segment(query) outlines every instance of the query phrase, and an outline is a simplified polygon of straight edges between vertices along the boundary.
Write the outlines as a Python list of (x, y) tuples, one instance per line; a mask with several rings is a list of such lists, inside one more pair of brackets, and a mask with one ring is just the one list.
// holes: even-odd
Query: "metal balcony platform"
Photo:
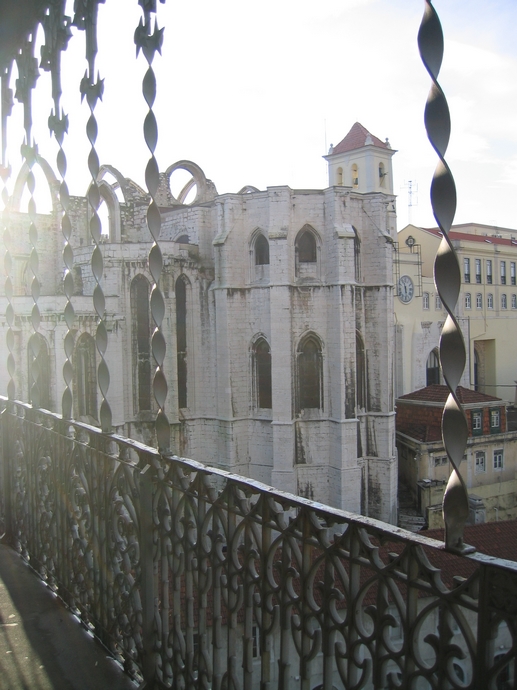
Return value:
[(79, 620), (68, 611), (64, 605), (13, 550), (0, 544), (0, 687), (4, 690), (88, 690), (134, 690), (136, 686), (88, 633)]

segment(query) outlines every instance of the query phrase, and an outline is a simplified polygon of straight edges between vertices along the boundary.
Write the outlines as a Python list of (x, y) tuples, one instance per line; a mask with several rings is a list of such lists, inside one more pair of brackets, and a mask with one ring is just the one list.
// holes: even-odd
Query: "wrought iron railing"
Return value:
[[(86, 31), (86, 73), (80, 85), (90, 112), (86, 133), (91, 146), (88, 164), (92, 180), (89, 192), (92, 275), (95, 279), (96, 342), (99, 355), (98, 380), (102, 398), (100, 414), (101, 430), (72, 420), (72, 353), (74, 345), (73, 268), (65, 157), (67, 120), (60, 103), (60, 57), (71, 35), (64, 1), (17, 2), (22, 9), (0, 47), (3, 229), (5, 247), (8, 396), (1, 420), (2, 461), (0, 498), (5, 537), (143, 687), (236, 689), (427, 688), (516, 688), (515, 659), (517, 651), (517, 564), (477, 554), (458, 556), (445, 552), (443, 544), (390, 526), (274, 490), (260, 483), (166, 454), (170, 433), (165, 408), (167, 385), (164, 373), (163, 298), (159, 287), (162, 267), (156, 150), (158, 131), (153, 109), (157, 89), (151, 61), (161, 45), (161, 31), (151, 23), (157, 0), (138, 0), (144, 15), (134, 37), (148, 64), (141, 91), (149, 109), (144, 122), (144, 139), (151, 155), (145, 172), (150, 198), (146, 222), (153, 239), (148, 262), (153, 281), (150, 309), (155, 328), (152, 341), (158, 450), (110, 433), (109, 373), (104, 356), (108, 347), (102, 279), (104, 269), (99, 208), (96, 105), (104, 85), (95, 69), (97, 9), (102, 0), (82, 0), (74, 3), (74, 25)], [(11, 73), (14, 60), (19, 70), (15, 97), (24, 107), (24, 163), (28, 169), (30, 232), (31, 324), (37, 336), (41, 318), (37, 220), (32, 169), (39, 155), (32, 134), (31, 94), (38, 75), (34, 29), (41, 21), (46, 28), (41, 67), (52, 72), (53, 108), (49, 122), (58, 145), (59, 197), (64, 245), (64, 282), (66, 332), (62, 416), (38, 409), (42, 372), (38, 367), (38, 338), (33, 339), (30, 388), (34, 407), (17, 401), (14, 280), (7, 185), (10, 175), (6, 152), (7, 123), (13, 104)], [(461, 375), (465, 350), (457, 337), (453, 315), (459, 272), (446, 237), (455, 210), (454, 185), (444, 159), (449, 133), (448, 109), (437, 82), (444, 38), (429, 0), (420, 35), (421, 52), (434, 84), (426, 111), (426, 125), (440, 160), (433, 186), (433, 206), (445, 237), (436, 270), (439, 293), (450, 314), (441, 347), (442, 365), (452, 392)], [(445, 512), (449, 549), (463, 550), (464, 488), (458, 471), (450, 486)], [(462, 434), (451, 428), (464, 420), (452, 394), (443, 426), (448, 456), (458, 466), (463, 454)], [(0, 2), (2, 12), (13, 3)]]
[(3, 473), (7, 536), (18, 551), (135, 678), (144, 679), (143, 687), (206, 688), (437, 688), (502, 688), (504, 682), (516, 683), (514, 668), (517, 645), (517, 564), (480, 555), (458, 556), (444, 552), (442, 543), (375, 521), (280, 492), (257, 482), (159, 452), (134, 441), (8, 400), (2, 416)]

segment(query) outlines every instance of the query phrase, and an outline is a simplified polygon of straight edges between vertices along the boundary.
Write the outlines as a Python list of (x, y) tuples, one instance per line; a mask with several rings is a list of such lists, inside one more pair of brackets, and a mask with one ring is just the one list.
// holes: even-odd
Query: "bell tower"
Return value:
[(336, 147), (331, 146), (328, 153), (324, 158), (328, 161), (329, 186), (343, 186), (350, 187), (360, 193), (366, 193), (379, 192), (393, 195), (392, 155), (397, 151), (392, 149), (387, 139), (383, 142), (371, 133), (357, 121), (342, 141)]

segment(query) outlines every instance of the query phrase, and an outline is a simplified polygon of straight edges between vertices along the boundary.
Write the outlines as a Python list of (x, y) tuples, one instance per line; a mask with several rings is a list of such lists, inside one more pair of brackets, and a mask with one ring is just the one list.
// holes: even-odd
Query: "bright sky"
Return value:
[[(399, 151), (394, 158), (394, 186), (398, 199), (399, 230), (408, 222), (408, 181), (419, 187), (411, 212), (413, 223), (425, 226), (435, 225), (429, 205), (429, 186), (437, 159), (424, 132), (423, 110), (431, 82), (419, 58), (416, 39), (424, 7), (422, 0), (264, 0), (260, 4), (234, 0), (183, 2), (169, 0), (158, 6), (158, 24), (166, 28), (163, 55), (155, 60), (158, 83), (157, 113), (159, 125), (158, 161), (161, 171), (182, 158), (197, 162), (221, 193), (236, 192), (248, 183), (264, 190), (265, 186), (288, 185), (294, 188), (324, 188), (327, 184), (326, 165), (322, 158), (331, 143), (338, 144), (356, 120)], [(517, 44), (514, 31), (517, 24), (517, 2), (510, 0), (434, 0), (445, 33), (446, 47), (440, 82), (448, 100), (452, 119), (452, 134), (447, 157), (458, 188), (458, 206), (455, 223), (472, 221), (517, 228)], [(110, 163), (142, 185), (148, 153), (143, 140), (141, 124), (146, 112), (140, 86), (146, 64), (142, 55), (135, 63), (133, 33), (141, 13), (137, 0), (108, 0), (99, 8), (100, 42), (99, 71), (105, 82), (105, 97), (96, 110), (99, 122), (98, 152), (102, 163)], [(80, 107), (78, 85), (85, 68), (83, 38), (72, 40), (67, 57), (67, 73), (74, 86), (62, 104), (71, 117), (71, 132), (65, 143), (71, 193), (84, 193), (89, 179), (79, 172), (85, 165), (88, 149), (84, 130), (89, 108)], [(48, 128), (34, 131), (41, 152), (55, 168), (55, 148), (48, 145)], [(37, 101), (46, 122), (49, 103)]]

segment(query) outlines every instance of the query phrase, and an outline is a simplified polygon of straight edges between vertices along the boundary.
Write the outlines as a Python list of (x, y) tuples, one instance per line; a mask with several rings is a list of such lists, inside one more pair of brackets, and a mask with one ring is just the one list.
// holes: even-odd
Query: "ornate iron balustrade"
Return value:
[(257, 482), (159, 452), (134, 441), (5, 399), (2, 420), (4, 486), (7, 534), (13, 545), (135, 678), (143, 679), (142, 687), (207, 688), (435, 688), (501, 688), (503, 678), (513, 679), (517, 639), (517, 564), (480, 555), (458, 556), (445, 552), (442, 543), (377, 522), (274, 490)]

